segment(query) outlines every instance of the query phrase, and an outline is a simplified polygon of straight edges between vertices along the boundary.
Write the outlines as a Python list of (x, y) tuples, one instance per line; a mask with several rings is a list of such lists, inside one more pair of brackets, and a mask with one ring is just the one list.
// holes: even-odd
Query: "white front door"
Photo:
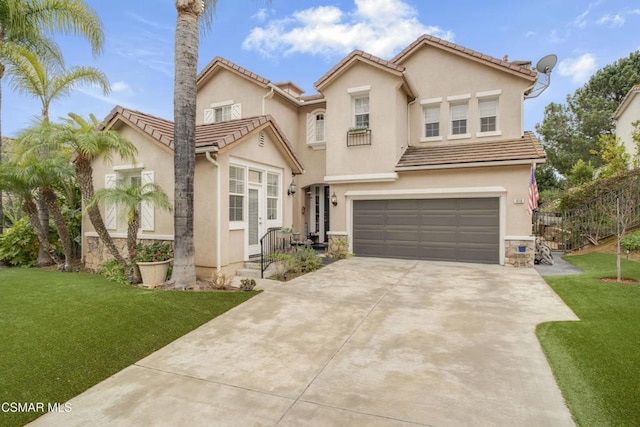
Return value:
[(263, 204), (262, 187), (258, 185), (254, 185), (250, 184), (248, 190), (248, 252), (249, 256), (253, 255), (260, 254), (260, 238), (265, 234), (266, 230), (263, 211), (264, 207)]

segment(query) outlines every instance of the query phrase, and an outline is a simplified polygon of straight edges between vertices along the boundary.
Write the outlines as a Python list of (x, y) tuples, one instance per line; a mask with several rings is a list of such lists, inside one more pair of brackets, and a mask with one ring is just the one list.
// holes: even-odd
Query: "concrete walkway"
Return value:
[(70, 400), (72, 412), (47, 414), (34, 422), (38, 426), (159, 426), (275, 426), (306, 425), (317, 426), (461, 426), (565, 426), (574, 425), (534, 333), (536, 324), (552, 320), (577, 320), (534, 270), (469, 264), (354, 258), (329, 265), (319, 271), (270, 289)]

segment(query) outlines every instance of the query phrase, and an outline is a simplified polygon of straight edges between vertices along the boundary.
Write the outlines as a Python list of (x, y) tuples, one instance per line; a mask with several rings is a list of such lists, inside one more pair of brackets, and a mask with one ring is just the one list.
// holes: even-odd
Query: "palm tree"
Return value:
[(212, 13), (217, 3), (217, 0), (176, 0), (177, 19), (175, 35), (174, 115), (174, 171), (175, 175), (174, 248), (174, 263), (171, 281), (176, 288), (190, 287), (195, 285), (196, 279), (194, 256), (193, 229), (193, 193), (195, 166), (196, 87), (200, 21), (207, 25), (211, 22)]
[[(49, 110), (51, 103), (55, 100), (68, 96), (74, 88), (82, 84), (99, 85), (106, 95), (110, 90), (109, 84), (105, 75), (99, 70), (93, 67), (82, 67), (78, 66), (65, 69), (59, 58), (50, 56), (42, 57), (23, 47), (15, 49), (20, 54), (13, 57), (7, 68), (6, 77), (9, 78), (10, 87), (15, 91), (40, 100), (42, 107), (42, 123), (46, 126), (49, 122)], [(45, 229), (49, 221), (49, 212), (45, 194), (41, 189), (38, 201), (38, 208), (41, 222)], [(47, 254), (41, 246), (38, 258), (38, 264), (45, 264), (47, 260)], [(49, 153), (44, 142), (41, 157), (47, 160)]]
[(38, 217), (38, 212), (34, 197), (35, 186), (24, 174), (20, 165), (13, 161), (4, 160), (0, 165), (0, 190), (14, 194), (22, 199), (22, 209), (26, 214), (39, 240), (40, 246), (44, 248), (51, 258), (58, 266), (64, 262), (58, 257), (50, 243), (48, 237), (48, 228), (43, 228)]
[(87, 209), (94, 207), (98, 202), (103, 201), (116, 204), (126, 211), (127, 217), (127, 248), (129, 256), (130, 266), (133, 270), (133, 282), (136, 283), (140, 282), (141, 278), (139, 269), (133, 259), (136, 248), (138, 230), (140, 226), (140, 206), (144, 203), (151, 203), (156, 207), (162, 209), (171, 210), (171, 205), (167, 196), (160, 186), (154, 183), (148, 183), (142, 186), (126, 182), (128, 181), (122, 179), (117, 181), (115, 188), (103, 188), (97, 191), (92, 199), (87, 206)]
[[(69, 180), (74, 175), (73, 167), (66, 158), (57, 153), (57, 155), (45, 158), (41, 158), (30, 156), (23, 158), (19, 165), (20, 168), (19, 173), (23, 180), (40, 191), (40, 196), (52, 215), (55, 223), (62, 246), (65, 259), (63, 269), (65, 271), (71, 271), (73, 266), (79, 260), (74, 260), (73, 253), (73, 247), (67, 223), (62, 213), (54, 186), (61, 182)], [(44, 230), (48, 230), (48, 221), (44, 224), (40, 221)], [(41, 246), (48, 255), (49, 253), (45, 247)], [(20, 140), (18, 137), (18, 144)]]
[[(104, 35), (101, 22), (93, 10), (80, 0), (0, 0), (0, 106), (1, 104), (1, 84), (5, 71), (5, 65), (8, 59), (16, 53), (17, 48), (25, 47), (35, 52), (48, 52), (59, 56), (59, 51), (55, 43), (43, 36), (44, 32), (51, 33), (72, 34), (84, 37), (88, 40), (94, 53), (99, 53), (104, 43)], [(3, 229), (2, 197), (0, 197), (0, 234)], [(0, 162), (2, 159), (2, 137), (0, 120)]]

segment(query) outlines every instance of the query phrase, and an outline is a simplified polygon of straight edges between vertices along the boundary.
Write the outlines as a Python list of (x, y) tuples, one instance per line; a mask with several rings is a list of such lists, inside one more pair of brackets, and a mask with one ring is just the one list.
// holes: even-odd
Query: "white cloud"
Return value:
[(132, 95), (133, 91), (130, 85), (123, 81), (118, 81), (111, 84), (111, 91), (114, 93), (120, 93), (124, 95)]
[(531, 37), (536, 35), (537, 33), (534, 31), (529, 31), (525, 33), (525, 37)]
[(600, 18), (597, 22), (597, 24), (602, 25), (608, 25), (613, 28), (618, 28), (622, 26), (625, 22), (625, 18), (622, 15), (618, 14), (613, 15), (609, 14), (606, 14)]
[(435, 26), (424, 25), (418, 20), (417, 11), (402, 0), (354, 0), (356, 9), (350, 13), (333, 6), (320, 6), (297, 11), (288, 17), (272, 20), (264, 26), (254, 28), (243, 42), (243, 49), (257, 51), (270, 58), (278, 54), (287, 55), (297, 53), (332, 56), (346, 54), (355, 49), (360, 49), (375, 55), (388, 58), (424, 33), (453, 41), (454, 33)]
[(265, 22), (268, 18), (273, 12), (265, 8), (260, 8), (251, 18), (256, 20), (260, 22)]
[(568, 58), (560, 62), (558, 66), (558, 72), (561, 76), (570, 77), (574, 83), (585, 83), (595, 70), (597, 65), (595, 56), (590, 53), (586, 53), (576, 58)]

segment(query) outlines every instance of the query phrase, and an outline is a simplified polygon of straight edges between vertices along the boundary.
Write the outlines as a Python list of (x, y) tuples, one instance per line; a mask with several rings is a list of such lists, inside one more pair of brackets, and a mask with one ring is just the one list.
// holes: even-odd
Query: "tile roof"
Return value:
[(360, 50), (355, 50), (344, 58), (323, 76), (313, 84), (317, 88), (322, 86), (344, 67), (346, 65), (353, 60), (357, 58), (361, 58), (369, 61), (388, 69), (390, 71), (401, 74), (405, 71), (405, 67), (380, 58)]
[(232, 70), (245, 77), (263, 86), (267, 86), (271, 81), (240, 66), (224, 58), (217, 56), (208, 64), (205, 67), (199, 74), (197, 78), (197, 83), (198, 85), (213, 71), (216, 66), (222, 66), (225, 68)]
[(626, 109), (632, 100), (636, 95), (640, 93), (640, 84), (635, 84), (624, 97), (614, 113), (613, 117), (616, 121), (620, 116)]
[[(296, 164), (302, 171), (302, 166), (290, 142), (275, 121), (270, 115), (226, 121), (218, 123), (204, 124), (196, 126), (196, 148), (215, 147), (222, 149), (252, 133), (267, 126), (271, 126), (278, 137), (282, 142), (286, 150)], [(112, 110), (105, 120), (105, 127), (110, 127), (119, 118), (142, 131), (155, 140), (173, 150), (174, 128), (173, 122), (137, 111), (118, 106)]]
[(468, 56), (476, 59), (508, 70), (529, 78), (533, 78), (537, 77), (537, 73), (529, 68), (522, 66), (517, 63), (505, 61), (476, 51), (439, 38), (431, 35), (424, 34), (404, 49), (390, 61), (396, 63), (402, 62), (409, 55), (418, 47), (422, 44), (429, 44), (438, 47), (444, 48), (459, 54)]
[(468, 143), (422, 146), (412, 146), (408, 147), (396, 165), (397, 170), (408, 169), (450, 167), (454, 165), (474, 164), (488, 162), (493, 162), (527, 160), (541, 159), (545, 158), (544, 150), (538, 140), (532, 132), (525, 132), (524, 137), (514, 140)]

